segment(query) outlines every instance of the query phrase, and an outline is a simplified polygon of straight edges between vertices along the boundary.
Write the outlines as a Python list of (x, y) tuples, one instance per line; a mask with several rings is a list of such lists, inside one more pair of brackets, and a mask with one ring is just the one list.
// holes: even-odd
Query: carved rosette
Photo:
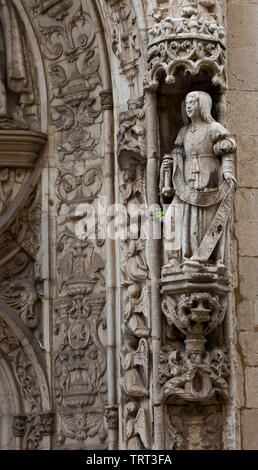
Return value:
[(149, 40), (147, 57), (148, 67), (148, 71), (145, 80), (145, 88), (154, 90), (158, 87), (161, 76), (165, 78), (165, 82), (170, 85), (174, 84), (176, 71), (181, 68), (193, 76), (204, 70), (209, 71), (214, 85), (220, 85), (223, 89), (226, 85), (225, 65), (226, 61), (226, 51), (224, 39), (225, 33), (224, 29), (219, 20), (215, 14), (211, 15), (200, 13), (196, 2), (194, 1), (192, 6), (183, 8), (180, 16), (176, 17), (170, 16), (169, 12), (165, 18), (159, 17), (160, 22), (156, 24), (149, 32)]

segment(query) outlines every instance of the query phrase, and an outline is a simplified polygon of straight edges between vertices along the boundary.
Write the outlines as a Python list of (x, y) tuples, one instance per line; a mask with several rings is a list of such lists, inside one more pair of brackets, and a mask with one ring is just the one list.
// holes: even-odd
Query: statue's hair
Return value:
[(203, 121), (208, 123), (214, 121), (213, 117), (211, 116), (212, 100), (209, 94), (205, 92), (201, 91), (194, 91), (187, 94), (186, 98), (190, 95), (196, 97), (199, 103), (199, 108), (201, 117)]

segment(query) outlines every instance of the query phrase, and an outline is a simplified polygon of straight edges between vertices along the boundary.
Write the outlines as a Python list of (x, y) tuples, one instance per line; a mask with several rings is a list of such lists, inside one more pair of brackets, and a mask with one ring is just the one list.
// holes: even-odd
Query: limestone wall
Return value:
[(258, 321), (258, 285), (257, 281), (258, 269), (258, 180), (258, 129), (257, 125), (258, 111), (258, 57), (257, 53), (258, 39), (257, 19), (258, 11), (258, 1), (228, 0), (228, 69), (229, 89), (227, 93), (227, 118), (228, 126), (237, 137), (238, 147), (236, 169), (238, 184), (235, 207), (235, 221), (234, 262), (236, 321), (235, 325), (237, 357), (237, 381), (238, 437), (238, 448), (245, 449), (258, 449), (258, 398), (257, 394), (258, 374), (258, 335), (257, 331)]

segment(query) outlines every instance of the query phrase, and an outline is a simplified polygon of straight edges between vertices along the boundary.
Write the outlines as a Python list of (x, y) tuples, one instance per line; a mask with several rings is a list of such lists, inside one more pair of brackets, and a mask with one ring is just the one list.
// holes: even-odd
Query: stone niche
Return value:
[(148, 70), (146, 84), (147, 90), (156, 90), (159, 127), (159, 136), (161, 164), (160, 177), (160, 203), (163, 210), (163, 242), (161, 278), (161, 306), (163, 314), (163, 335), (161, 346), (158, 379), (161, 397), (164, 407), (166, 449), (224, 449), (223, 434), (223, 405), (232, 403), (229, 384), (231, 360), (225, 324), (231, 316), (228, 299), (231, 288), (230, 243), (229, 229), (236, 183), (233, 173), (233, 166), (236, 144), (226, 127), (225, 86), (226, 82), (224, 30), (216, 2), (183, 2), (178, 18), (170, 14), (169, 8), (158, 19), (156, 25), (151, 31), (148, 49)]

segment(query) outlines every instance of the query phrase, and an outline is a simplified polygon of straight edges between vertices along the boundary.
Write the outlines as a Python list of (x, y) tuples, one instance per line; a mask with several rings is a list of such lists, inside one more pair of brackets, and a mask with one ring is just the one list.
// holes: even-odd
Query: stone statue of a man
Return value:
[(16, 12), (11, 0), (0, 0), (0, 119), (9, 119), (7, 108), (7, 88), (12, 92), (21, 94), (27, 92), (28, 94), (28, 85), (26, 76), (23, 47), (22, 34)]
[(192, 123), (181, 128), (175, 142), (174, 148), (171, 155), (165, 155), (161, 169), (161, 187), (163, 196), (174, 194), (172, 202), (165, 214), (164, 225), (165, 250), (168, 258), (168, 266), (175, 267), (182, 265), (185, 270), (200, 270), (204, 265), (224, 271), (225, 263), (225, 250), (227, 235), (227, 224), (232, 205), (232, 201), (236, 185), (236, 181), (233, 175), (234, 155), (236, 148), (235, 140), (229, 135), (229, 131), (211, 117), (212, 99), (206, 92), (196, 91), (188, 94), (185, 101), (185, 108), (187, 116)]

